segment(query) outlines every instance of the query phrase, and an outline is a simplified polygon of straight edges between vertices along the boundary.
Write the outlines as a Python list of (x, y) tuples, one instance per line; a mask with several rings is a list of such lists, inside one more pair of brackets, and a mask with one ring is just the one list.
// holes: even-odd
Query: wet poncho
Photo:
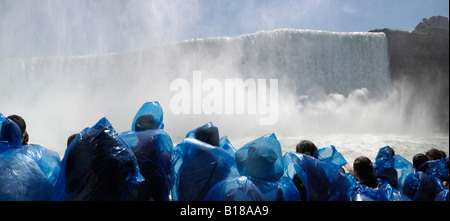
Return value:
[[(360, 183), (357, 183), (355, 188), (352, 192), (351, 200), (354, 201), (410, 201), (410, 199), (399, 191), (391, 186), (387, 181), (378, 178), (379, 187), (375, 188), (372, 188)], [(347, 176), (352, 176), (351, 174)]]
[(414, 173), (414, 169), (412, 163), (407, 160), (401, 156), (399, 155), (395, 155), (394, 158), (394, 167), (397, 171), (398, 172), (397, 175), (397, 189), (402, 192), (403, 192), (403, 184), (405, 183), (407, 175), (408, 176)]
[(349, 192), (351, 188), (351, 184), (345, 175), (341, 170), (337, 170), (336, 167), (313, 157), (299, 153), (287, 152), (283, 157), (285, 164), (285, 175), (294, 181), (301, 194), (303, 201), (349, 201)]
[(135, 116), (135, 117), (132, 124), (132, 130), (134, 131), (138, 131), (154, 129), (162, 129), (164, 128), (163, 119), (163, 111), (158, 101), (153, 101), (155, 102), (148, 102), (144, 103)]
[(38, 201), (49, 200), (52, 190), (52, 185), (48, 182), (47, 178), (40, 168), (32, 158), (13, 149), (0, 153), (0, 201)]
[(5, 117), (0, 113), (0, 152), (12, 149), (16, 149), (20, 148), (21, 144), (21, 133), (20, 129), (17, 124), (16, 124), (11, 120), (10, 119)]
[(206, 124), (201, 126), (190, 131), (186, 134), (186, 138), (194, 138), (215, 146), (217, 146), (223, 149), (229, 153), (230, 155), (234, 156), (236, 152), (236, 150), (229, 140), (227, 136), (223, 136), (223, 137), (219, 139), (219, 133), (218, 128), (214, 126), (210, 121)]
[(95, 201), (112, 201), (125, 200), (137, 185), (144, 180), (139, 171), (135, 156), (131, 150), (117, 134), (112, 126), (106, 118), (103, 118), (92, 127), (84, 129), (70, 144), (67, 148), (62, 163), (61, 171), (51, 199), (56, 200)]
[(329, 163), (330, 165), (334, 165), (336, 168), (340, 168), (345, 165), (347, 164), (347, 162), (340, 152), (338, 151), (334, 145), (331, 145), (326, 147), (318, 149), (314, 154), (314, 157), (322, 161)]
[(425, 163), (418, 167), (418, 170), (422, 169), (421, 168), (426, 166), (427, 168), (425, 171), (426, 174), (432, 175), (438, 178), (441, 182), (444, 181), (448, 180), (448, 178), (449, 172), (447, 168), (447, 164), (449, 160), (449, 157), (444, 158), (439, 160), (429, 161)]
[(130, 146), (136, 158), (141, 174), (146, 180), (139, 184), (127, 200), (144, 200), (165, 201), (169, 201), (169, 189), (171, 185), (169, 180), (171, 163), (172, 162), (173, 146), (171, 138), (165, 131), (158, 129), (154, 130), (138, 131), (132, 131), (120, 133), (120, 137)]
[(283, 177), (284, 170), (284, 166), (281, 153), (281, 147), (274, 133), (270, 133), (245, 145), (236, 152), (235, 156), (238, 169), (241, 176), (229, 177), (215, 185), (209, 192), (204, 200), (219, 201), (296, 201), (300, 200), (300, 195), (292, 180), (287, 177)]
[(444, 190), (444, 187), (438, 178), (434, 176), (420, 171), (416, 171), (416, 173), (409, 174), (406, 179), (403, 185), (403, 193), (407, 196), (414, 201), (433, 201), (440, 192)]
[(397, 171), (394, 167), (394, 155), (395, 155), (393, 151), (389, 146), (381, 147), (375, 159), (374, 168), (374, 175), (379, 178), (385, 180), (392, 186), (395, 188), (399, 187), (398, 186), (398, 175)]
[[(171, 171), (171, 180), (173, 181), (172, 194), (172, 200), (187, 201), (198, 201), (203, 200), (210, 189), (218, 182), (230, 176), (238, 175), (234, 156), (221, 147), (216, 145), (221, 145), (217, 128), (211, 122), (187, 133), (186, 137), (181, 143), (176, 146), (172, 163), (173, 167)], [(230, 148), (233, 146), (224, 141), (222, 144)]]
[(55, 186), (60, 172), (61, 167), (61, 163), (59, 155), (57, 152), (49, 150), (37, 144), (29, 144), (22, 147), (19, 152), (23, 153), (23, 154), (28, 156), (35, 161), (46, 177), (50, 185), (53, 187)]
[(145, 180), (136, 187), (131, 193), (127, 200), (143, 200), (168, 201), (170, 193), (170, 169), (172, 161), (173, 145), (171, 138), (166, 132), (161, 129), (156, 129), (163, 125), (161, 121), (156, 122), (152, 119), (162, 119), (162, 110), (157, 102), (146, 102), (136, 115), (135, 120), (134, 130), (121, 133), (118, 134), (127, 144), (132, 150), (136, 157), (140, 172)]
[(439, 193), (434, 200), (437, 201), (447, 201), (448, 203), (449, 199), (449, 189), (445, 189)]
[(186, 138), (175, 148), (172, 175), (171, 177), (174, 182), (172, 192), (172, 199), (182, 201), (198, 201), (202, 200), (213, 185), (225, 178), (237, 174), (237, 172), (234, 157), (221, 148), (206, 143), (193, 138)]
[(0, 201), (22, 201), (49, 200), (54, 184), (54, 180), (51, 179), (52, 175), (51, 167), (44, 173), (40, 166), (30, 154), (21, 147), (21, 132), (19, 128), (14, 122), (0, 114)]
[(399, 155), (395, 155), (393, 151), (389, 146), (385, 146), (380, 149), (375, 159), (374, 168), (374, 174), (379, 178), (385, 180), (393, 187), (401, 191), (406, 178), (409, 174), (414, 172), (412, 164), (408, 161)]

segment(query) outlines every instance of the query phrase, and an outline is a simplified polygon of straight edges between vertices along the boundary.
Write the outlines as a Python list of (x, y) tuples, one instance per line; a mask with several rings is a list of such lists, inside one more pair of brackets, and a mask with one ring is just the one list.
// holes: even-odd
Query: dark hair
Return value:
[(25, 133), (26, 131), (26, 124), (23, 118), (17, 115), (12, 115), (8, 116), (8, 118), (15, 122), (19, 127), (21, 131), (22, 137)]
[(360, 183), (372, 188), (374, 188), (378, 187), (378, 182), (376, 176), (374, 175), (373, 166), (371, 160), (366, 157), (362, 156), (355, 159), (353, 166), (355, 173), (355, 174), (358, 179)]
[(444, 151), (440, 150), (439, 151), (441, 154), (441, 159), (443, 159), (447, 157), (447, 155)]
[(79, 133), (77, 133), (70, 135), (68, 138), (67, 142), (67, 146), (69, 146), (71, 142), (75, 139), (78, 134)]
[(27, 132), (26, 130), (22, 140), (22, 145), (28, 145), (29, 137), (28, 133)]
[(429, 150), (425, 153), (429, 160), (438, 160), (443, 158), (442, 155), (441, 151), (438, 150), (434, 148), (433, 148)]
[(315, 144), (308, 140), (302, 140), (301, 142), (297, 144), (296, 148), (296, 152), (304, 154), (311, 156), (313, 156), (316, 151), (317, 151), (317, 146), (316, 148)]
[(196, 129), (195, 134), (194, 133), (195, 138), (202, 141), (212, 145), (215, 146), (219, 146), (220, 140), (219, 132), (217, 127), (213, 126), (208, 126), (210, 125), (206, 124)]
[(420, 171), (422, 171), (422, 172), (426, 170), (428, 166), (426, 165), (425, 165), (421, 167), (420, 166), (429, 161), (429, 159), (425, 154), (419, 153), (415, 155), (414, 154), (413, 161), (413, 166), (416, 170), (420, 168), (419, 172)]
[(158, 129), (158, 126), (155, 117), (152, 115), (142, 115), (136, 120), (135, 125), (135, 131), (140, 131), (149, 130)]

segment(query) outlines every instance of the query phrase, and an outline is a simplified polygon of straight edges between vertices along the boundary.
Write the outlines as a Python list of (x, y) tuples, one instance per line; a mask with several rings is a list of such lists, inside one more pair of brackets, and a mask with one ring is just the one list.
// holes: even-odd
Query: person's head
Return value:
[(380, 149), (375, 159), (375, 167), (376, 169), (385, 168), (389, 168), (394, 166), (394, 161), (395, 151), (389, 146), (385, 146), (381, 148)]
[[(419, 153), (415, 155), (414, 154), (413, 161), (413, 166), (415, 170), (419, 169), (419, 167), (428, 161), (429, 161), (429, 159), (425, 154)], [(427, 165), (425, 165), (420, 168), (420, 171), (425, 171), (427, 169)]]
[(135, 131), (140, 131), (149, 130), (158, 129), (158, 125), (154, 116), (152, 115), (146, 114), (148, 115), (143, 115), (138, 118), (135, 123)]
[(317, 146), (316, 148), (315, 144), (308, 140), (302, 140), (301, 142), (297, 144), (296, 148), (296, 152), (311, 156), (313, 156), (316, 151), (317, 151)]
[(208, 125), (210, 124), (206, 124), (196, 129), (198, 130), (195, 131), (195, 138), (202, 141), (212, 145), (215, 146), (219, 146), (220, 140), (219, 132), (217, 127), (213, 126)]
[(26, 130), (25, 133), (22, 139), (22, 145), (28, 145), (29, 137), (29, 136)]
[(21, 139), (21, 132), (19, 127), (13, 120), (6, 118), (8, 119), (3, 120), (0, 125), (0, 143), (2, 143), (7, 144), (2, 149), (18, 148), (20, 147), (22, 142)]
[(366, 157), (362, 156), (355, 159), (353, 164), (353, 168), (355, 173), (355, 176), (358, 178), (359, 182), (365, 185), (370, 187), (375, 188), (378, 186), (377, 178), (374, 174), (373, 167), (373, 165), (370, 159)]
[(438, 150), (434, 148), (433, 148), (429, 150), (425, 153), (429, 160), (438, 160), (443, 158), (442, 155), (441, 151)]
[(68, 138), (67, 142), (67, 146), (69, 146), (71, 142), (75, 139), (78, 134), (79, 133), (77, 133), (70, 135)]
[[(21, 132), (22, 138), (22, 142), (23, 144), (24, 137), (29, 135), (28, 134), (26, 131), (26, 124), (24, 120), (21, 116), (15, 115), (11, 115), (7, 117), (15, 122), (19, 127)], [(23, 145), (25, 145), (24, 143)], [(28, 140), (27, 141), (28, 143)]]
[(441, 154), (441, 159), (443, 159), (447, 157), (447, 155), (444, 151), (440, 150), (439, 151)]

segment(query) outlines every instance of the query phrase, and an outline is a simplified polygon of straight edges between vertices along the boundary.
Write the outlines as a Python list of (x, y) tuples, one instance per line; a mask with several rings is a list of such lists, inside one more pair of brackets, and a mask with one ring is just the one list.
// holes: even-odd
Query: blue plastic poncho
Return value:
[(223, 180), (215, 185), (209, 192), (205, 198), (208, 201), (296, 201), (300, 200), (300, 196), (293, 182), (288, 177), (283, 177), (276, 182), (270, 182), (259, 179), (253, 179), (247, 176), (233, 176)]
[(241, 176), (230, 177), (220, 182), (213, 187), (208, 194), (205, 199), (213, 201), (294, 201), (300, 200), (300, 195), (292, 180), (286, 177), (282, 177), (283, 173), (283, 162), (281, 156), (281, 147), (275, 135), (272, 132), (245, 145), (237, 151), (235, 156), (239, 172)]
[(439, 193), (434, 200), (435, 201), (447, 201), (448, 203), (449, 199), (449, 189), (445, 189)]
[(339, 168), (347, 164), (347, 162), (340, 152), (338, 152), (334, 145), (331, 145), (326, 147), (318, 149), (314, 154), (314, 157), (318, 158), (318, 159), (328, 163), (334, 165)]
[(155, 102), (148, 102), (144, 103), (135, 116), (135, 117), (132, 124), (132, 129), (133, 131), (137, 131), (155, 129), (162, 129), (164, 128), (163, 119), (163, 111), (158, 101), (153, 101)]
[(426, 174), (432, 175), (436, 177), (441, 181), (446, 181), (448, 178), (449, 172), (447, 168), (447, 164), (449, 160), (449, 156), (445, 158), (439, 160), (429, 161), (419, 166), (418, 170), (423, 167), (426, 166), (427, 168), (425, 171)]
[(385, 180), (392, 186), (400, 191), (402, 191), (403, 184), (406, 178), (410, 174), (415, 172), (411, 163), (400, 155), (394, 155), (394, 151), (388, 146), (380, 148), (380, 149), (376, 157), (374, 165), (374, 174), (379, 178)]
[(187, 133), (185, 137), (188, 138), (194, 138), (215, 146), (221, 147), (223, 149), (233, 156), (235, 155), (236, 151), (236, 150), (229, 140), (227, 136), (225, 136), (219, 139), (219, 133), (218, 128), (214, 126), (211, 122), (208, 122), (208, 123), (192, 130)]
[(21, 132), (19, 127), (11, 120), (7, 118), (0, 114), (0, 142), (4, 145), (1, 145), (0, 149), (0, 153), (2, 150), (15, 149), (20, 149), (19, 152), (29, 157), (35, 161), (38, 165), (47, 178), (49, 183), (54, 186), (58, 177), (60, 169), (61, 164), (60, 159), (58, 153), (47, 149), (41, 146), (36, 144), (32, 144), (21, 146)]
[(397, 189), (401, 192), (403, 192), (403, 185), (405, 182), (407, 176), (414, 173), (414, 169), (412, 163), (407, 160), (401, 156), (399, 155), (395, 155), (394, 158), (394, 167), (397, 171), (397, 176), (398, 174), (397, 181)]
[(380, 148), (378, 153), (375, 159), (374, 168), (374, 175), (379, 178), (387, 181), (392, 187), (397, 188), (398, 186), (398, 175), (397, 171), (394, 167), (394, 152), (389, 146), (385, 146), (385, 147)]
[[(299, 153), (286, 153), (283, 157), (285, 164), (285, 175), (294, 181), (297, 186), (301, 186), (300, 194), (302, 194), (302, 200), (307, 201), (345, 201), (349, 200), (349, 192), (351, 189), (351, 184), (345, 175), (341, 170), (336, 170), (336, 167), (310, 156)], [(295, 176), (297, 176), (301, 180), (296, 180)]]
[(8, 118), (4, 117), (0, 112), (0, 152), (12, 149), (16, 149), (20, 148), (22, 142), (21, 141), (22, 138), (20, 129), (18, 125)]
[(19, 127), (11, 120), (0, 114), (0, 196), (0, 201), (6, 200), (11, 201), (24, 201), (49, 200), (53, 185), (43, 172), (35, 160), (22, 150), (21, 145), (21, 132)]
[(53, 188), (55, 186), (60, 172), (61, 164), (60, 158), (58, 153), (54, 151), (49, 150), (39, 145), (35, 144), (24, 145), (20, 150), (20, 152), (30, 157), (35, 161), (42, 171)]
[(96, 201), (125, 200), (129, 194), (143, 179), (141, 175), (134, 155), (131, 150), (117, 134), (112, 126), (106, 118), (103, 118), (91, 128), (84, 129), (70, 144), (67, 148), (62, 163), (61, 171), (51, 199), (57, 200)]
[(399, 191), (394, 188), (386, 181), (381, 179), (377, 179), (380, 186), (376, 188), (372, 188), (360, 183), (357, 184), (356, 188), (353, 192), (351, 198), (352, 201), (410, 201), (410, 199)]
[(135, 131), (131, 131), (120, 133), (119, 135), (131, 148), (136, 157), (140, 172), (145, 179), (131, 194), (128, 200), (144, 200), (167, 201), (169, 200), (169, 189), (171, 185), (169, 177), (170, 177), (170, 168), (172, 163), (173, 145), (171, 138), (166, 132), (160, 129), (155, 130)]
[(136, 187), (129, 196), (128, 200), (145, 200), (168, 201), (171, 184), (169, 178), (173, 152), (173, 144), (171, 138), (166, 132), (162, 130), (163, 126), (163, 112), (161, 107), (157, 101), (145, 103), (140, 109), (134, 118), (132, 130), (120, 133), (118, 134), (132, 150), (136, 158), (141, 173), (145, 180)]
[(254, 178), (265, 180), (271, 182), (275, 182), (280, 179), (284, 172), (284, 166), (282, 158), (281, 147), (279, 142), (276, 137), (274, 133), (270, 133), (263, 136), (255, 140), (248, 143), (238, 150), (235, 155), (237, 167), (240, 174)]
[(26, 155), (21, 153), (16, 149), (12, 149), (0, 153), (0, 201), (36, 201), (49, 200), (53, 186), (49, 183), (47, 178), (40, 168), (32, 158)]
[(220, 138), (219, 147), (223, 149), (229, 153), (230, 155), (235, 156), (236, 150), (234, 146), (232, 145), (227, 136), (224, 136)]
[(403, 185), (403, 193), (407, 196), (414, 201), (433, 201), (438, 194), (445, 189), (439, 179), (432, 175), (419, 171), (415, 173), (409, 174), (406, 179)]
[(176, 201), (198, 201), (203, 200), (208, 191), (218, 182), (230, 176), (237, 175), (236, 165), (234, 157), (220, 147), (214, 146), (199, 140), (192, 138), (186, 138), (181, 143), (176, 146), (174, 153), (174, 158), (172, 163), (171, 178), (173, 182), (172, 195), (172, 199)]

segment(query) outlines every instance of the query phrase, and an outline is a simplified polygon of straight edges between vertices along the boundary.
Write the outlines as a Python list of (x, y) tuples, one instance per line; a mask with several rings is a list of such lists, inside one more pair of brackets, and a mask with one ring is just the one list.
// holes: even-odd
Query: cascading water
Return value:
[[(90, 56), (15, 58), (0, 59), (0, 112), (6, 115), (19, 113), (27, 122), (31, 143), (38, 143), (63, 154), (67, 137), (71, 134), (81, 131), (84, 127), (91, 126), (101, 117), (106, 116), (118, 131), (129, 130), (135, 113), (144, 102), (158, 100), (164, 109), (165, 130), (171, 135), (175, 144), (189, 130), (210, 121), (219, 127), (221, 134), (236, 138), (258, 136), (273, 131), (279, 136), (297, 137), (347, 133), (351, 134), (420, 132), (429, 130), (432, 126), (425, 105), (417, 105), (415, 110), (407, 110), (415, 116), (413, 121), (402, 117), (406, 110), (403, 104), (408, 101), (407, 89), (400, 91), (392, 90), (389, 75), (389, 62), (386, 36), (381, 33), (337, 33), (322, 31), (296, 30), (274, 30), (228, 38), (216, 38), (191, 40), (123, 53)], [(259, 113), (219, 114), (173, 114), (169, 104), (175, 93), (169, 88), (174, 79), (184, 79), (192, 84), (194, 71), (201, 71), (200, 96), (204, 99), (211, 91), (201, 84), (206, 79), (216, 79), (221, 85), (227, 79), (278, 79), (277, 121), (274, 125), (258, 126)], [(289, 152), (293, 147), (284, 147)], [(189, 96), (194, 96), (191, 88)]]

